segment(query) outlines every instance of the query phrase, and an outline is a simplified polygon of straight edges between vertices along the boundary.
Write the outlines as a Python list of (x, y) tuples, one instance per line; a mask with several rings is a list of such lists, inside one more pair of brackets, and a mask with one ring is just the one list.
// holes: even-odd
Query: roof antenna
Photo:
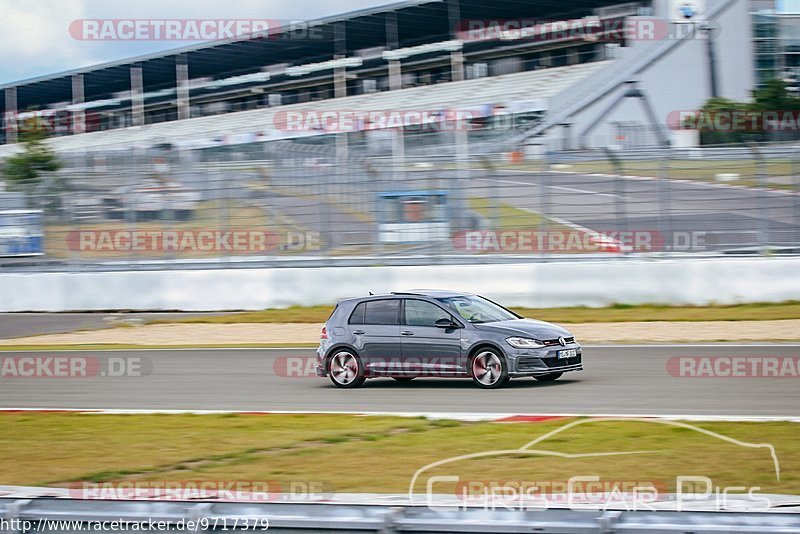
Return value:
[(370, 291), (369, 294), (371, 296), (375, 295), (373, 293), (373, 292)]

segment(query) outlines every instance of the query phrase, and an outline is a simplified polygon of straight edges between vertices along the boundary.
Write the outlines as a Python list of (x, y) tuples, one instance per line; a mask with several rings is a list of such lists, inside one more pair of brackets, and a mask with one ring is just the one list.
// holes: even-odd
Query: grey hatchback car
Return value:
[(328, 376), (336, 387), (354, 388), (362, 385), (367, 378), (388, 377), (403, 382), (420, 377), (472, 378), (476, 385), (482, 388), (500, 388), (513, 377), (532, 377), (540, 381), (555, 381), (565, 372), (582, 370), (582, 349), (570, 332), (557, 325), (525, 318), (479, 295), (439, 290), (420, 290), (340, 300), (322, 330), (320, 345), (317, 351), (317, 376)]

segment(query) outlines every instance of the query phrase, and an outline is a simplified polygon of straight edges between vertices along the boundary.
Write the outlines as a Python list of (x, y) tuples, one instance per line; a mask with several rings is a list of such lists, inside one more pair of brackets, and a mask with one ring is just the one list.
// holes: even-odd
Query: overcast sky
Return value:
[(157, 20), (192, 19), (262, 19), (288, 21), (306, 20), (396, 2), (395, 0), (0, 0), (0, 50), (2, 54), (0, 65), (0, 84), (90, 65), (190, 45), (194, 42), (180, 41), (96, 41), (76, 39), (70, 33), (70, 25), (75, 21), (87, 19)]

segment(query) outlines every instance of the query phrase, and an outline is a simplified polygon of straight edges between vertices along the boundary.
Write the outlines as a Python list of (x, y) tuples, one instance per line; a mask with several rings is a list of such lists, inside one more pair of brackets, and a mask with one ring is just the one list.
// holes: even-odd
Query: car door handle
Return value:
[(414, 335), (413, 331), (409, 331), (408, 330), (404, 331), (401, 331), (401, 335), (406, 336), (410, 336)]
[(357, 335), (361, 335), (365, 333), (363, 330), (354, 330), (353, 329), (352, 334)]

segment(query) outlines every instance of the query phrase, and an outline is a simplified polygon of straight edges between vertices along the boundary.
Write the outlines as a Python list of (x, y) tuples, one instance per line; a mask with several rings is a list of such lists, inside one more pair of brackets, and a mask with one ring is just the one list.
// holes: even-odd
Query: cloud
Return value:
[(69, 24), (78, 19), (143, 19), (256, 18), (286, 20), (307, 20), (390, 3), (390, 0), (265, 0), (238, 0), (234, 2), (220, 2), (216, 0), (135, 0), (40, 0), (25, 2), (14, 0), (0, 0), (0, 50), (12, 51), (0, 65), (0, 84), (91, 65), (185, 46), (192, 43), (174, 41), (140, 42), (79, 41), (70, 36)]
[(0, 49), (10, 52), (0, 66), (0, 79), (7, 81), (28, 77), (50, 71), (64, 70), (70, 66), (78, 66), (96, 61), (96, 57), (89, 51), (81, 49), (80, 45), (69, 37), (63, 24), (63, 20), (72, 20), (84, 16), (83, 6), (81, 2), (61, 2), (45, 0), (40, 2), (16, 2), (12, 0), (0, 0), (0, 11), (3, 15), (0, 25)]

